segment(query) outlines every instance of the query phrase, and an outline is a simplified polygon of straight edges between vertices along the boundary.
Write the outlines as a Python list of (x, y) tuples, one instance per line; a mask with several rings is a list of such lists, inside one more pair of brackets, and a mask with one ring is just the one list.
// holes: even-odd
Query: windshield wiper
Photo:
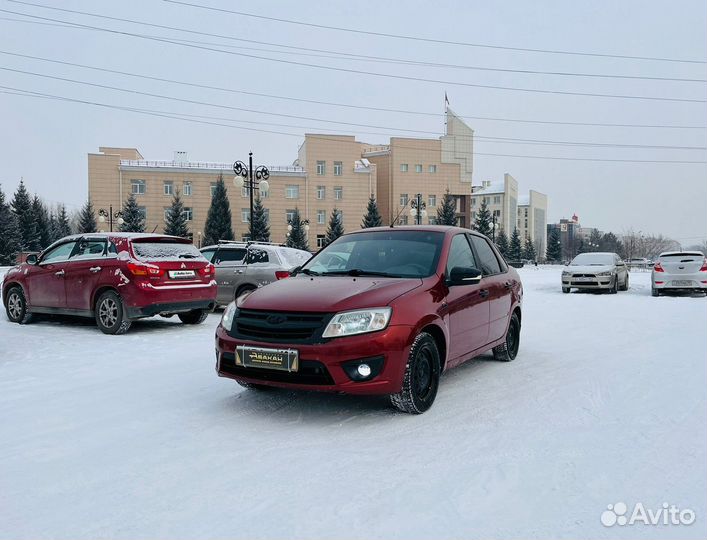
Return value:
[(306, 268), (304, 269), (300, 269), (295, 273), (300, 273), (313, 276), (319, 276), (322, 274), (320, 273)]
[(384, 272), (371, 271), (360, 269), (354, 268), (354, 269), (326, 272), (325, 275), (345, 275), (357, 277), (358, 276), (369, 276), (392, 277), (397, 277), (392, 274)]
[(193, 259), (198, 257), (198, 256), (191, 254), (181, 254), (177, 257), (182, 258), (186, 258)]

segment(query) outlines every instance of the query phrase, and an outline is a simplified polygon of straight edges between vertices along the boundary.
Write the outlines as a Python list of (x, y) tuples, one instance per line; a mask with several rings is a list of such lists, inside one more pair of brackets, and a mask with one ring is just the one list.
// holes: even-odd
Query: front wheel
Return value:
[(570, 288), (568, 287), (562, 287), (562, 293), (566, 294), (570, 293)]
[(430, 334), (423, 332), (416, 337), (410, 350), (404, 375), (402, 388), (400, 392), (390, 396), (392, 405), (402, 412), (413, 414), (420, 414), (428, 410), (434, 402), (438, 389), (441, 370), (441, 363), (438, 349), (435, 340)]
[(103, 333), (114, 335), (124, 334), (130, 327), (132, 323), (127, 317), (125, 311), (122, 299), (115, 291), (106, 291), (100, 295), (96, 303), (95, 312), (95, 319), (98, 327)]
[(182, 323), (192, 325), (199, 324), (205, 321), (208, 316), (209, 311), (205, 309), (196, 309), (188, 312), (176, 314)]
[(6, 301), (6, 313), (9, 320), (16, 323), (23, 324), (30, 322), (32, 314), (27, 312), (27, 305), (23, 290), (18, 286), (14, 286), (8, 291)]
[(618, 275), (617, 274), (614, 278), (612, 286), (609, 290), (610, 295), (611, 294), (617, 294), (617, 293), (619, 289), (618, 281), (619, 281)]
[(506, 335), (505, 341), (501, 344), (493, 348), (493, 354), (495, 359), (499, 361), (509, 362), (515, 359), (519, 350), (521, 323), (517, 313), (514, 312), (511, 317)]
[(622, 287), (621, 286), (621, 291), (628, 291), (629, 289), (629, 276), (627, 275), (625, 279), (625, 281)]

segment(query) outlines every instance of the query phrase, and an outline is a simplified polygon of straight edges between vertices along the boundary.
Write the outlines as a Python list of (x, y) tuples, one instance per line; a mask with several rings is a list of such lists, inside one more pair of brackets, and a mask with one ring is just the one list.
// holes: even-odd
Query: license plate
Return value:
[(595, 281), (595, 279), (590, 277), (579, 277), (572, 279), (577, 282), (588, 282)]
[(673, 280), (672, 282), (672, 286), (683, 287), (687, 287), (692, 286), (693, 282), (689, 280)]
[(169, 270), (169, 277), (172, 279), (186, 279), (195, 277), (195, 272), (192, 270)]
[(243, 346), (237, 346), (235, 363), (244, 367), (263, 368), (294, 372), (298, 371), (298, 351), (291, 349), (274, 349)]

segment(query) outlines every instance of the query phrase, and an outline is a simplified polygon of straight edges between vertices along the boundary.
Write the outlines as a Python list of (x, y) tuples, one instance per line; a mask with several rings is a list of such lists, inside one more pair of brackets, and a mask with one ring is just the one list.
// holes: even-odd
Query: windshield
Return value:
[(164, 241), (160, 241), (151, 239), (143, 242), (133, 241), (133, 250), (137, 258), (145, 260), (152, 260), (156, 259), (163, 260), (175, 259), (179, 260), (190, 259), (203, 259), (202, 255), (196, 247), (190, 243), (175, 242), (174, 240)]
[(444, 236), (443, 232), (419, 231), (397, 231), (392, 229), (388, 231), (363, 232), (343, 236), (328, 246), (307, 262), (302, 269), (302, 273), (316, 275), (330, 275), (377, 276), (407, 278), (418, 278), (427, 277), (435, 273), (441, 252)]
[(615, 260), (613, 254), (599, 253), (584, 253), (575, 257), (571, 262), (571, 266), (598, 266), (615, 265)]

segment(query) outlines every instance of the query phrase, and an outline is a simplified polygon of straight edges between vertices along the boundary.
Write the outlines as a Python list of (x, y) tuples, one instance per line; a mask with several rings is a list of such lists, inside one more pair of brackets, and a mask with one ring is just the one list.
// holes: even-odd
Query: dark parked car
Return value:
[(235, 379), (243, 386), (260, 389), (272, 386), (362, 394), (390, 394), (393, 405), (405, 412), (422, 413), (433, 404), (442, 372), (490, 349), (498, 360), (509, 361), (516, 357), (520, 339), (522, 287), (517, 271), (506, 264), (501, 255), (485, 236), (457, 227), (420, 226), (366, 229), (341, 236), (306, 263), (293, 277), (275, 282), (230, 302), (216, 331), (217, 369), (218, 375)]
[(25, 263), (11, 268), (4, 277), (2, 295), (8, 318), (11, 322), (26, 323), (36, 313), (77, 315), (95, 318), (99, 328), (106, 334), (121, 334), (128, 330), (133, 320), (158, 314), (169, 316), (176, 314), (186, 324), (200, 324), (215, 307), (216, 287), (213, 267), (188, 240), (165, 235), (130, 233), (96, 233), (66, 237), (51, 245), (38, 256), (31, 255)]

